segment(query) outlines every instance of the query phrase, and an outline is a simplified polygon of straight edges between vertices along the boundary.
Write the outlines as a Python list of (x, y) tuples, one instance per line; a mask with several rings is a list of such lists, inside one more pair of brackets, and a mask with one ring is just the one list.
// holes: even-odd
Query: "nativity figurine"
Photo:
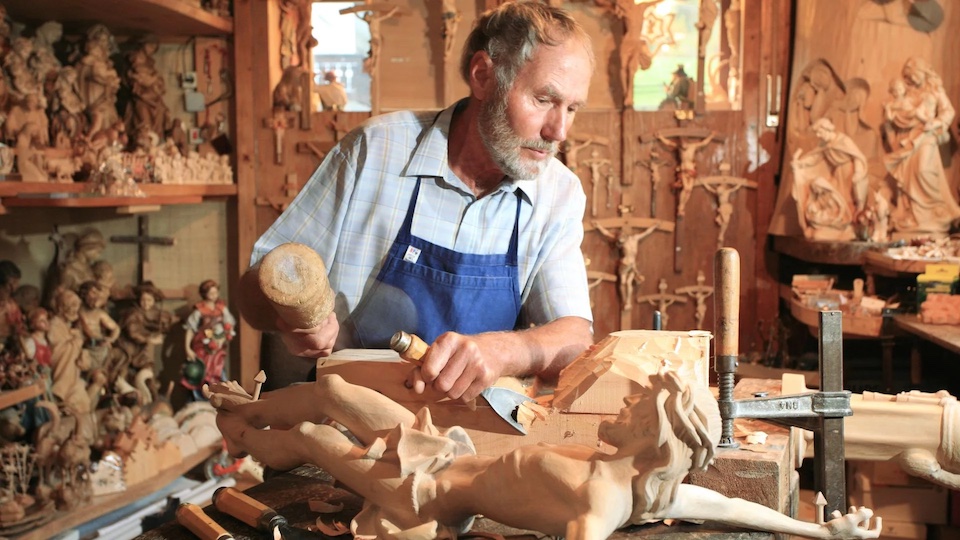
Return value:
[[(617, 449), (612, 455), (577, 444), (527, 444), (499, 457), (477, 455), (467, 433), (457, 426), (442, 432), (433, 425), (428, 407), (416, 414), (372, 389), (350, 384), (337, 375), (321, 375), (314, 384), (288, 386), (255, 400), (234, 382), (204, 389), (212, 404), (218, 408), (217, 423), (231, 455), (249, 453), (273, 469), (286, 470), (304, 463), (314, 463), (365, 498), (364, 507), (350, 525), (355, 538), (401, 539), (415, 531), (419, 538), (448, 538), (467, 531), (478, 514), (512, 527), (531, 529), (573, 540), (603, 540), (620, 527), (671, 519), (716, 521), (723, 524), (818, 538), (877, 538), (882, 522), (871, 528), (872, 510), (861, 507), (822, 524), (799, 521), (759, 504), (732, 498), (702, 487), (681, 483), (691, 470), (703, 470), (711, 463), (720, 433), (719, 407), (706, 386), (685, 384), (675, 372), (663, 370), (650, 376), (637, 395), (627, 397), (618, 417), (600, 423), (599, 438)], [(328, 417), (349, 430), (357, 442), (332, 425), (320, 423)]]
[(135, 305), (125, 312), (120, 323), (121, 333), (109, 356), (106, 367), (107, 378), (114, 391), (122, 395), (134, 393), (139, 394), (140, 403), (150, 403), (152, 394), (146, 384), (146, 380), (155, 378), (155, 374), (161, 371), (156, 358), (156, 347), (162, 344), (174, 321), (173, 314), (162, 309), (161, 303), (164, 298), (163, 292), (148, 280), (134, 288)]
[(118, 338), (121, 332), (120, 327), (107, 312), (104, 308), (106, 304), (102, 288), (99, 282), (91, 280), (81, 284), (78, 293), (82, 303), (79, 312), (79, 324), (84, 336), (84, 347), (89, 355), (91, 364), (90, 369), (100, 369), (105, 363), (113, 344)]
[(170, 112), (164, 101), (166, 87), (164, 79), (157, 68), (154, 57), (160, 44), (154, 39), (143, 39), (127, 56), (129, 66), (126, 72), (126, 82), (131, 91), (132, 100), (128, 107), (127, 116), (131, 119), (127, 131), (136, 135), (145, 134), (143, 139), (137, 138), (137, 147), (147, 151), (155, 145), (148, 144), (149, 138), (146, 134), (152, 134), (159, 139), (166, 131), (170, 123)]

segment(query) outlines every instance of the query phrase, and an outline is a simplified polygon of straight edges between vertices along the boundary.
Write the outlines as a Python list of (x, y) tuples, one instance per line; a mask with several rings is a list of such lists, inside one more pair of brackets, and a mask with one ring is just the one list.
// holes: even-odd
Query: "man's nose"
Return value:
[(573, 115), (561, 108), (555, 108), (548, 114), (542, 130), (542, 137), (546, 140), (551, 141), (562, 142), (566, 139), (568, 131), (573, 119)]

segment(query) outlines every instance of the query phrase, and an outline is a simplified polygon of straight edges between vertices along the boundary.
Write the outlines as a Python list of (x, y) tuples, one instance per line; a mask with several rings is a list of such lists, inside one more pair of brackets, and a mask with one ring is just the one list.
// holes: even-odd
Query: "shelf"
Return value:
[(29, 183), (0, 181), (0, 204), (9, 207), (51, 207), (74, 208), (137, 207), (185, 204), (197, 204), (208, 198), (229, 197), (237, 195), (237, 188), (235, 184), (219, 185), (190, 185), (144, 184), (139, 185), (146, 197), (107, 197), (88, 194), (89, 185), (85, 183)]
[(233, 33), (233, 18), (224, 18), (204, 10), (187, 0), (25, 0), (4, 4), (7, 8), (8, 16), (14, 20), (34, 27), (45, 22), (54, 20), (63, 24), (66, 33), (79, 33), (98, 23), (104, 24), (116, 35), (149, 33), (164, 36), (225, 36)]
[(878, 252), (868, 252), (865, 257), (864, 264), (864, 268), (866, 272), (890, 277), (903, 277), (920, 274), (924, 273), (928, 264), (935, 264), (943, 261), (936, 259), (895, 259)]
[(41, 540), (49, 538), (60, 532), (92, 520), (98, 517), (128, 505), (132, 502), (148, 495), (167, 485), (194, 468), (203, 463), (210, 457), (221, 451), (220, 444), (208, 448), (202, 449), (191, 455), (186, 457), (176, 466), (161, 472), (152, 478), (135, 485), (119, 493), (93, 497), (89, 503), (74, 511), (56, 515), (52, 520), (22, 536), (16, 536), (16, 540)]
[(872, 242), (865, 242), (849, 241), (845, 242), (813, 241), (801, 237), (783, 236), (773, 236), (773, 250), (779, 253), (793, 257), (800, 260), (813, 263), (852, 266), (858, 266), (863, 264), (866, 253), (883, 245)]
[(960, 353), (960, 326), (954, 325), (939, 325), (923, 323), (917, 315), (897, 315), (892, 318), (895, 325), (905, 331), (932, 342), (955, 353)]

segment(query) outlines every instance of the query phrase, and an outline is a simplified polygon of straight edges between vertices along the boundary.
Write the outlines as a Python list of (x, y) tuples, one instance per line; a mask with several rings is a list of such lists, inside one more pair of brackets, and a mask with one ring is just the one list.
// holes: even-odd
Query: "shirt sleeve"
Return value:
[(593, 318), (591, 312), (584, 259), (581, 249), (583, 234), (582, 220), (586, 199), (578, 180), (569, 190), (561, 190), (552, 205), (550, 213), (551, 219), (543, 239), (542, 250), (535, 264), (529, 289), (525, 294), (521, 316), (521, 325), (541, 325), (562, 317), (573, 316), (580, 317), (592, 322)]

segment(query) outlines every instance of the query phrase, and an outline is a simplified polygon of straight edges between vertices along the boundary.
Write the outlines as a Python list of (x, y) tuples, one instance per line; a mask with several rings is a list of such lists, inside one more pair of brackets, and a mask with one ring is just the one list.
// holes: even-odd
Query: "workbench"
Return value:
[[(344, 509), (337, 514), (324, 516), (348, 523), (352, 515), (360, 510), (362, 500), (357, 496), (335, 486), (331, 477), (322, 471), (311, 466), (303, 466), (288, 472), (278, 474), (247, 490), (247, 494), (271, 507), (288, 520), (292, 526), (302, 528), (315, 528), (315, 520), (322, 515), (308, 509), (308, 500), (319, 499), (332, 504), (343, 503)], [(668, 526), (661, 523), (629, 527), (616, 532), (610, 539), (676, 540), (769, 540), (775, 537), (772, 533), (735, 530), (708, 523), (702, 525), (679, 523)], [(239, 540), (260, 540), (270, 537), (209, 506), (204, 511)], [(171, 522), (140, 536), (138, 540), (195, 540), (195, 536), (186, 529), (175, 522)], [(474, 531), (503, 535), (508, 538), (545, 538), (541, 535), (509, 528), (484, 519), (479, 519), (475, 524)]]

